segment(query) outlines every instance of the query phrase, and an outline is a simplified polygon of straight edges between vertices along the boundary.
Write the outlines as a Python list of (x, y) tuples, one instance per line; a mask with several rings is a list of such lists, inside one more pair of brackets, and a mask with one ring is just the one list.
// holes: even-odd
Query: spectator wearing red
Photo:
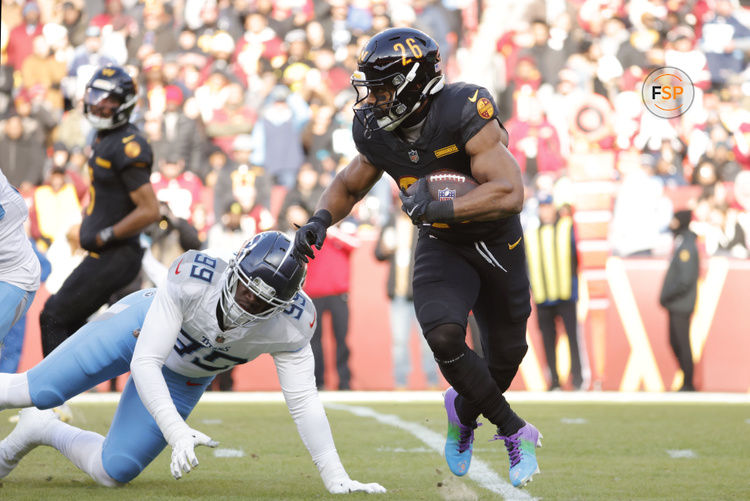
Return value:
[(33, 53), (33, 41), (35, 37), (43, 35), (43, 25), (40, 21), (40, 12), (38, 4), (34, 1), (30, 1), (25, 4), (22, 11), (23, 17), (23, 22), (11, 30), (7, 47), (7, 64), (16, 70), (20, 70), (27, 57)]
[(206, 134), (213, 142), (228, 154), (232, 154), (233, 143), (236, 137), (241, 134), (248, 134), (253, 131), (253, 126), (257, 119), (257, 114), (253, 109), (245, 105), (245, 93), (240, 83), (229, 83), (224, 89), (224, 106), (215, 110), (206, 122)]
[(734, 140), (733, 152), (736, 160), (744, 170), (750, 170), (750, 122), (744, 122), (739, 125), (733, 134)]
[(351, 235), (334, 226), (329, 228), (325, 242), (320, 251), (316, 253), (316, 258), (309, 263), (304, 290), (312, 299), (319, 316), (314, 334), (310, 342), (315, 359), (315, 370), (316, 384), (320, 390), (325, 386), (325, 367), (322, 344), (322, 316), (329, 311), (336, 348), (336, 365), (339, 381), (338, 390), (349, 390), (351, 377), (348, 361), (350, 353), (346, 340), (349, 326), (349, 316), (348, 295), (350, 288), (350, 266), (351, 254), (359, 242)]
[(136, 33), (138, 28), (135, 19), (124, 12), (123, 4), (121, 0), (106, 0), (105, 5), (105, 11), (93, 17), (90, 24), (98, 27), (102, 29), (106, 26), (112, 26), (113, 29), (118, 30), (126, 28), (129, 33)]
[(510, 150), (518, 162), (522, 172), (528, 180), (538, 174), (552, 174), (555, 178), (565, 166), (565, 161), (560, 152), (560, 142), (556, 130), (547, 119), (537, 98), (533, 96), (527, 96), (518, 102), (519, 114), (506, 123), (510, 136), (514, 139), (510, 146)]
[(269, 61), (275, 57), (281, 55), (283, 42), (276, 32), (269, 26), (267, 17), (261, 12), (257, 11), (253, 11), (245, 18), (245, 33), (237, 42), (234, 55), (236, 60), (241, 51), (252, 49), (259, 57)]

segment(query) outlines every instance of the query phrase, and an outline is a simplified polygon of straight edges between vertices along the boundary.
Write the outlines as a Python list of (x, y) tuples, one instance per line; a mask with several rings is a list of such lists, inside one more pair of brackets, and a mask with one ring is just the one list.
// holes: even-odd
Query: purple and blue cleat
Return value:
[(467, 426), (461, 423), (457, 415), (455, 408), (455, 400), (458, 394), (451, 386), (444, 395), (444, 400), (448, 418), (448, 428), (445, 449), (445, 455), (446, 461), (452, 473), (458, 476), (463, 476), (468, 472), (470, 465), (473, 451), (474, 431), (478, 424), (475, 422), (473, 426)]
[(535, 447), (541, 447), (541, 441), (542, 435), (532, 424), (527, 423), (513, 435), (507, 436), (495, 435), (494, 439), (503, 439), (508, 452), (510, 461), (509, 474), (511, 482), (514, 487), (522, 487), (532, 480), (533, 475), (540, 472), (537, 461)]

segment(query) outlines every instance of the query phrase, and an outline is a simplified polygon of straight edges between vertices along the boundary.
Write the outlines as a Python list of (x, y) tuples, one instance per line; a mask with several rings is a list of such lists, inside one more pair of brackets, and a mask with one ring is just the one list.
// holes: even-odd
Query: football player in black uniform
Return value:
[[(531, 310), (529, 288), (519, 215), (523, 204), (523, 186), (519, 166), (507, 149), (508, 135), (496, 115), (496, 106), (487, 89), (466, 83), (445, 84), (440, 67), (439, 47), (429, 36), (413, 28), (390, 28), (372, 37), (363, 49), (351, 81), (358, 93), (352, 133), (359, 153), (333, 180), (322, 195), (312, 218), (295, 233), (295, 251), (303, 261), (314, 257), (313, 245), (320, 250), (328, 226), (344, 217), (386, 171), (400, 186), (403, 209), (421, 229), (416, 250), (413, 286), (415, 308), (421, 327), (443, 374), (452, 386), (444, 396), (449, 423), (445, 454), (451, 472), (462, 476), (469, 470), (476, 419), (482, 414), (499, 429), (496, 438), (503, 439), (510, 457), (510, 476), (513, 486), (525, 485), (538, 470), (535, 447), (540, 445), (541, 433), (512, 410), (504, 396), (527, 350), (526, 323)], [(446, 200), (432, 201), (424, 176), (441, 169), (457, 170), (476, 179), (480, 186), (464, 195)], [(465, 344), (467, 317), (472, 310), (480, 328), (484, 360)], [(407, 194), (404, 189), (416, 181), (416, 189)]]
[(97, 131), (88, 163), (90, 182), (90, 198), (80, 229), (80, 243), (89, 253), (63, 284), (59, 291), (48, 299), (40, 316), (43, 353), (45, 357), (86, 322), (87, 318), (105, 304), (113, 293), (130, 283), (140, 271), (143, 250), (138, 241), (143, 229), (159, 219), (159, 205), (150, 182), (153, 155), (151, 147), (139, 129), (128, 122), (137, 100), (137, 90), (132, 78), (120, 67), (108, 66), (99, 69), (87, 84), (84, 96), (84, 114)]

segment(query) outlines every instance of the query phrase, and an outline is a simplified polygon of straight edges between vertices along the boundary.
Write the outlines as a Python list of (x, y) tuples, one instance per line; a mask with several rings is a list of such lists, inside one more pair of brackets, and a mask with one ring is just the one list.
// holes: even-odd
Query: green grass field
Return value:
[[(478, 429), (471, 477), (453, 477), (429, 440), (442, 435), (445, 427), (443, 406), (438, 403), (411, 403), (333, 404), (327, 410), (340, 456), (351, 477), (364, 482), (378, 481), (389, 490), (377, 499), (412, 500), (524, 499), (567, 500), (640, 500), (651, 499), (696, 500), (750, 500), (750, 404), (682, 403), (512, 403), (519, 414), (533, 422), (544, 433), (543, 448), (537, 450), (542, 473), (522, 492), (507, 485), (507, 457), (501, 441), (490, 442), (494, 430), (487, 423)], [(199, 404), (188, 423), (220, 441), (218, 458), (210, 448), (197, 448), (200, 466), (177, 482), (170, 476), (168, 449), (125, 489), (101, 488), (50, 447), (36, 448), (0, 485), (0, 499), (9, 501), (50, 499), (75, 501), (120, 499), (157, 500), (199, 499), (306, 500), (334, 497), (328, 495), (283, 403), (203, 403)], [(115, 404), (73, 404), (76, 425), (105, 434), (114, 411)], [(494, 492), (482, 486), (474, 467), (482, 462), (504, 482)], [(0, 436), (6, 436), (14, 425), (7, 421), (14, 411), (0, 412)], [(346, 499), (373, 498), (364, 494), (355, 494)]]

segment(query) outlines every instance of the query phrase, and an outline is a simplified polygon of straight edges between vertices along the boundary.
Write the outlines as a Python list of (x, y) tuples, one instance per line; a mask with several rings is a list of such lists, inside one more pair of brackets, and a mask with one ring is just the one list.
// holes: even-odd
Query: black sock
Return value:
[(437, 360), (439, 366), (444, 377), (453, 387), (459, 395), (456, 400), (456, 411), (461, 422), (468, 426), (472, 425), (481, 412), (504, 435), (513, 434), (524, 425), (524, 421), (512, 410), (491, 376), (485, 361), (465, 345), (464, 351), (458, 356), (448, 361)]

